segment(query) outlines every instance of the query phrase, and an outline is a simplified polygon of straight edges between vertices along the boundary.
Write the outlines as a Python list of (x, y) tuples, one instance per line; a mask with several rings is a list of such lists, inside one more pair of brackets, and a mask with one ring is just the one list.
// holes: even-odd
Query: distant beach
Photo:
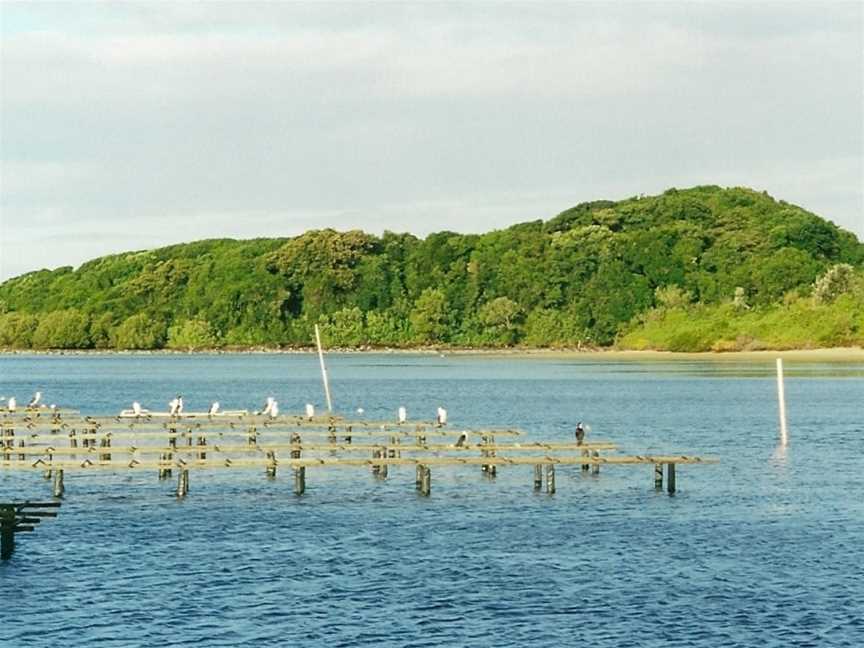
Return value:
[[(491, 357), (552, 357), (618, 361), (616, 360), (658, 361), (693, 360), (730, 361), (766, 361), (777, 357), (800, 362), (864, 362), (864, 347), (845, 347), (814, 349), (741, 351), (717, 352), (676, 352), (645, 350), (593, 349), (510, 348), (500, 349), (431, 347), (401, 348), (386, 348), (360, 347), (356, 348), (332, 348), (325, 351), (329, 354), (394, 354), (460, 356), (479, 355)], [(0, 355), (52, 356), (57, 355), (141, 355), (276, 354), (315, 354), (315, 347), (277, 348), (254, 347), (250, 348), (228, 348), (187, 351), (166, 349), (150, 350), (77, 349), (65, 350), (22, 350), (0, 349)]]

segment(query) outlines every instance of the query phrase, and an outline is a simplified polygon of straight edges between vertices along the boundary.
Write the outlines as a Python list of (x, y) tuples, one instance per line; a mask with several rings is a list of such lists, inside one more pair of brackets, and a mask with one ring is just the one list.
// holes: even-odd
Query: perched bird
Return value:
[(309, 403), (307, 403), (305, 407), (306, 412), (306, 416), (310, 419), (314, 418), (315, 413), (315, 409), (313, 404)]
[(401, 425), (407, 421), (407, 411), (405, 407), (404, 406), (400, 406), (398, 410), (398, 421)]
[(9, 398), (7, 402), (7, 407), (8, 411), (12, 412), (16, 411), (17, 407), (17, 402), (15, 398), (16, 397), (9, 397)]
[(143, 411), (141, 404), (136, 401), (132, 403), (132, 410), (134, 415), (137, 416), (141, 416), (144, 410)]
[(215, 415), (219, 412), (220, 404), (218, 401), (214, 401), (211, 405), (208, 414), (211, 416)]
[(271, 418), (276, 418), (278, 415), (279, 410), (278, 406), (278, 402), (274, 399), (273, 399), (270, 405), (270, 409), (269, 413)]
[(28, 404), (28, 408), (33, 408), (37, 407), (40, 401), (41, 401), (42, 395), (41, 391), (36, 391), (34, 395)]
[(183, 396), (179, 395), (169, 403), (169, 415), (176, 416), (182, 414), (183, 406), (183, 402), (182, 397)]
[(365, 413), (365, 412), (364, 408), (361, 407), (356, 409), (357, 413), (361, 415)]
[(455, 447), (463, 447), (465, 446), (467, 442), (468, 436), (467, 432), (463, 431), (460, 435), (458, 439), (455, 444)]
[(266, 399), (265, 406), (261, 413), (264, 415), (270, 415), (272, 408), (275, 401), (274, 397), (270, 396), (269, 395)]
[(438, 407), (437, 412), (437, 424), (440, 426), (446, 425), (447, 421), (447, 410), (441, 407)]

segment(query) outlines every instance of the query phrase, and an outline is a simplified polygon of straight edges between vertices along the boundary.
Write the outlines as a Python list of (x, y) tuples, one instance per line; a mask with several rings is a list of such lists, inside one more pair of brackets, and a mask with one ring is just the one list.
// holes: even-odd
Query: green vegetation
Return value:
[[(819, 348), (841, 346), (864, 346), (864, 272), (849, 277), (847, 290), (829, 299), (820, 296), (816, 289), (811, 296), (802, 296), (796, 291), (789, 292), (783, 302), (751, 308), (729, 301), (718, 304), (679, 304), (671, 306), (661, 305), (637, 318), (619, 341), (620, 346), (631, 349), (653, 349), (684, 352)], [(834, 266), (816, 284), (816, 288), (839, 267)]]
[(685, 350), (813, 347), (864, 343), (864, 246), (853, 235), (807, 211), (748, 189), (707, 186), (624, 200), (583, 203), (547, 221), (533, 221), (480, 235), (438, 232), (422, 240), (409, 234), (384, 233), (380, 238), (358, 231), (313, 230), (295, 238), (205, 241), (95, 259), (79, 267), (29, 273), (0, 284), (0, 348), (191, 349), (261, 346), (307, 346), (315, 324), (321, 324), (326, 344), (333, 346), (384, 346), (445, 345), (487, 347), (609, 346)]

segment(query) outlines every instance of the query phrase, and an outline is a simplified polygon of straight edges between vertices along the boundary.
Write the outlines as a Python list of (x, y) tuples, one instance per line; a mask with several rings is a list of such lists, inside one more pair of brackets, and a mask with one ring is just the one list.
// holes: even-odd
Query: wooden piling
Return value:
[(5, 560), (9, 559), (14, 551), (15, 542), (14, 532), (16, 511), (14, 506), (5, 504), (0, 506), (0, 559)]
[(168, 478), (171, 474), (170, 468), (166, 468), (163, 464), (167, 464), (169, 455), (163, 452), (160, 456), (159, 460), (160, 466), (158, 470), (158, 478), (160, 481)]
[[(199, 435), (196, 442), (199, 447), (203, 447), (207, 445), (207, 440), (206, 436)], [(197, 456), (199, 460), (206, 460), (207, 454), (203, 449), (199, 451)]]
[[(600, 471), (600, 465), (599, 461), (592, 464), (592, 475), (599, 475)], [(599, 453), (596, 449), (592, 453), (593, 459), (599, 459)]]
[(304, 494), (306, 486), (305, 477), (305, 466), (293, 468), (294, 480), (294, 491), (295, 495), (299, 496)]
[(421, 495), (429, 497), (431, 493), (431, 468), (428, 466), (422, 466), (421, 486), (420, 491)]
[(182, 469), (178, 476), (178, 482), (176, 494), (177, 498), (184, 498), (187, 496), (189, 487), (189, 473), (188, 469)]
[(64, 477), (64, 473), (63, 469), (55, 469), (53, 473), (53, 496), (56, 498), (62, 498), (65, 493)]
[(415, 482), (416, 490), (420, 491), (421, 490), (423, 474), (423, 466), (419, 464), (416, 467), (416, 471)]
[[(100, 441), (100, 447), (104, 449), (110, 448), (111, 444), (110, 437), (103, 437)], [(99, 454), (100, 461), (111, 461), (111, 452), (104, 451)]]
[[(584, 462), (581, 466), (581, 470), (584, 472), (588, 472), (590, 468), (590, 464), (585, 464)], [(590, 451), (588, 450), (582, 450), (581, 452), (581, 456), (586, 457), (590, 456)]]
[(291, 451), (291, 455), (290, 455), (292, 459), (297, 459), (301, 458), (301, 448), (300, 450), (301, 438), (298, 432), (292, 432), (290, 438), (290, 442), (294, 447)]
[(676, 491), (676, 465), (673, 463), (667, 463), (667, 490), (668, 494), (673, 495)]
[(533, 487), (535, 491), (539, 491), (542, 489), (543, 479), (543, 468), (542, 464), (535, 464), (533, 468), (534, 472), (533, 475)]
[(555, 465), (551, 463), (546, 464), (546, 490), (547, 494), (553, 494), (556, 492), (555, 475)]
[(654, 464), (653, 468), (654, 472), (654, 484), (655, 490), (662, 490), (663, 486), (663, 464)]
[(275, 478), (277, 469), (276, 460), (276, 455), (275, 451), (266, 451), (266, 458), (268, 462), (266, 466), (266, 476), (271, 479)]

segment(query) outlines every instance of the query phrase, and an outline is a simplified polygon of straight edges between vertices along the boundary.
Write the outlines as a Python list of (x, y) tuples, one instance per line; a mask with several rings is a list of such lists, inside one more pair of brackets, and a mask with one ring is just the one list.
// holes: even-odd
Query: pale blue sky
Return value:
[(1, 3), (0, 16), (0, 279), (43, 267), (78, 264), (97, 255), (203, 238), (294, 235), (313, 227), (407, 230), (423, 236), (434, 230), (483, 231), (552, 215), (583, 200), (624, 197), (696, 184), (747, 185), (807, 208), (864, 237), (864, 10), (861, 3), (388, 3)]

